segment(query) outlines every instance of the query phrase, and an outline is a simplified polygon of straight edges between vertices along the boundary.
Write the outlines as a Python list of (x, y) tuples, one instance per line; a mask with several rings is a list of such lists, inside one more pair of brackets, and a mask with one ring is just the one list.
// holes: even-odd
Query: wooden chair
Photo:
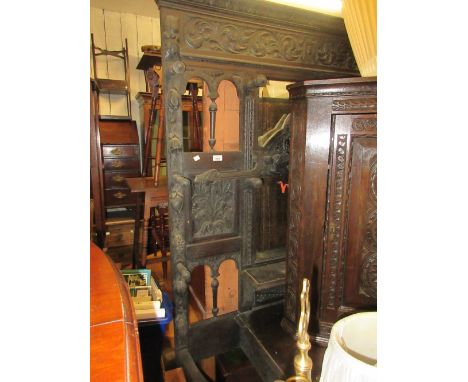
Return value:
[(166, 254), (170, 251), (169, 228), (168, 207), (167, 203), (162, 203), (151, 209), (150, 216), (151, 248), (153, 248), (155, 255), (159, 249), (162, 255), (161, 258), (147, 259), (147, 262), (162, 263), (163, 273), (163, 279), (167, 281), (167, 262), (171, 258)]

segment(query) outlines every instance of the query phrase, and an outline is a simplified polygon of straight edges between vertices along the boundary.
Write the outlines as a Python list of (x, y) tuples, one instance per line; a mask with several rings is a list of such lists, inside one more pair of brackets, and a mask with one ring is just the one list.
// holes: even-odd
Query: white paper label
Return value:
[(223, 161), (223, 155), (213, 155), (213, 161)]
[(193, 158), (193, 159), (195, 162), (200, 160), (200, 156), (199, 155), (195, 155)]

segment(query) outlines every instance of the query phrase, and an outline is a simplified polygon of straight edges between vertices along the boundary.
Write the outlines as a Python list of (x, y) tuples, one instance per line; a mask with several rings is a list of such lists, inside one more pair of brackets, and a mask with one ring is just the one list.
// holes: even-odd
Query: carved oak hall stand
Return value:
[[(279, 327), (283, 313), (283, 300), (269, 298), (284, 294), (284, 285), (270, 283), (271, 274), (278, 274), (276, 267), (286, 258), (259, 259), (255, 227), (260, 207), (258, 197), (264, 179), (277, 172), (276, 163), (290, 149), (282, 145), (268, 145), (261, 147), (257, 144), (260, 106), (259, 89), (269, 80), (297, 81), (309, 79), (352, 77), (358, 74), (342, 19), (262, 1), (245, 0), (231, 1), (199, 0), (157, 0), (161, 16), (162, 58), (168, 180), (171, 256), (175, 313), (175, 341), (177, 357), (189, 381), (206, 381), (195, 362), (240, 347), (266, 382), (293, 374), (292, 365), (295, 349), (294, 338)], [(209, 108), (211, 152), (184, 152), (183, 139), (182, 98), (188, 81), (195, 78), (204, 81), (212, 102)], [(222, 80), (229, 80), (235, 85), (240, 103), (239, 120), (239, 151), (229, 152), (216, 152), (216, 121), (218, 86)], [(210, 267), (214, 317), (188, 325), (188, 290), (192, 271), (199, 265)], [(217, 298), (219, 265), (228, 258), (234, 260), (238, 269), (239, 311), (218, 316)]]

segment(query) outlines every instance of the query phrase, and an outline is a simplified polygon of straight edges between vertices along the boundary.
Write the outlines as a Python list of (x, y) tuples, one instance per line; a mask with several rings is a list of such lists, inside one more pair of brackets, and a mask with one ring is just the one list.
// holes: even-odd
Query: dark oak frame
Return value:
[[(242, 336), (242, 325), (238, 322), (241, 312), (248, 315), (251, 306), (245, 303), (243, 293), (243, 271), (252, 265), (255, 257), (252, 237), (254, 204), (253, 189), (261, 184), (262, 162), (260, 152), (254, 140), (259, 101), (257, 88), (266, 84), (267, 79), (292, 81), (310, 78), (346, 77), (359, 75), (341, 19), (270, 3), (246, 0), (233, 1), (187, 0), (157, 0), (161, 17), (162, 57), (168, 179), (171, 255), (173, 275), (175, 316), (175, 341), (178, 360), (185, 370), (188, 381), (201, 381), (205, 380), (193, 361), (214, 355), (247, 343)], [(195, 167), (189, 153), (183, 153), (182, 118), (182, 97), (188, 81), (197, 77), (207, 84), (209, 97), (214, 101), (218, 96), (217, 89), (221, 80), (229, 80), (235, 85), (240, 102), (240, 151), (227, 154), (224, 162), (212, 162), (208, 160), (215, 151), (208, 153), (196, 153), (202, 158)], [(214, 234), (206, 236), (201, 243), (191, 243), (187, 225), (192, 223), (193, 184), (198, 180), (208, 187), (232, 181), (237, 184), (236, 196), (238, 205), (233, 211), (221, 211), (221, 232), (233, 217), (237, 222), (233, 234), (222, 238)], [(213, 318), (188, 326), (188, 289), (191, 271), (198, 265), (208, 265), (211, 270), (213, 294)], [(218, 266), (226, 259), (234, 259), (239, 271), (239, 311), (217, 317)], [(218, 192), (218, 196), (229, 206), (229, 198)], [(215, 116), (215, 105), (210, 109)], [(202, 339), (204, 346), (197, 346)]]

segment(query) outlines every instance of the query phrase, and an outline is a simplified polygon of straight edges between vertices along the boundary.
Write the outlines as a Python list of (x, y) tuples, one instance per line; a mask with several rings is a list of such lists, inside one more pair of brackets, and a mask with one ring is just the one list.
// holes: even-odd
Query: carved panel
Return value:
[(213, 181), (197, 176), (193, 184), (192, 201), (193, 238), (203, 238), (218, 235), (233, 233), (235, 228), (235, 180), (217, 180)]
[(374, 118), (366, 119), (368, 118), (357, 118), (359, 119), (354, 119), (352, 125), (352, 129), (357, 132), (366, 131), (373, 131), (373, 132), (377, 130), (377, 120)]
[(351, 99), (337, 100), (333, 100), (332, 105), (332, 111), (345, 111), (368, 110), (375, 110), (377, 106), (377, 102), (375, 98), (363, 98), (361, 99)]
[(338, 134), (336, 138), (337, 139), (334, 165), (335, 169), (334, 190), (334, 196), (333, 203), (331, 207), (331, 214), (328, 226), (328, 234), (330, 246), (329, 263), (329, 286), (328, 291), (327, 306), (331, 308), (335, 307), (336, 290), (338, 279), (338, 269), (343, 227), (344, 190), (345, 183), (345, 179), (347, 147), (348, 134)]
[(362, 262), (360, 278), (359, 292), (365, 296), (375, 298), (377, 298), (377, 157), (375, 153), (370, 160), (370, 190), (366, 209), (367, 221), (366, 232), (363, 245), (362, 256)]
[(306, 35), (298, 33), (288, 33), (270, 28), (255, 27), (250, 24), (239, 23), (232, 21), (223, 21), (200, 17), (185, 17), (184, 24), (183, 40), (189, 48), (238, 55), (281, 60), (309, 65), (315, 65), (339, 68), (349, 70), (356, 70), (356, 64), (347, 40), (343, 38), (336, 37), (332, 38), (324, 35)]

